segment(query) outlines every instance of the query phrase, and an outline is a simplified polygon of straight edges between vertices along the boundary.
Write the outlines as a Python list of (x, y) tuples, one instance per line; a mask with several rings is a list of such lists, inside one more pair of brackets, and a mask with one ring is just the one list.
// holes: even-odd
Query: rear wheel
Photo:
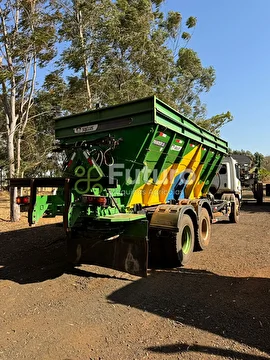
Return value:
[(259, 205), (263, 203), (263, 184), (262, 182), (258, 182), (257, 185), (257, 192), (256, 196), (257, 204)]
[(237, 223), (239, 222), (240, 208), (239, 199), (235, 197), (234, 203), (233, 201), (231, 207), (231, 212), (229, 216), (230, 222), (233, 223)]
[(211, 237), (211, 223), (209, 214), (207, 210), (208, 209), (202, 208), (200, 214), (198, 225), (198, 240), (196, 244), (196, 249), (199, 250), (203, 250), (209, 245)]
[(176, 244), (177, 254), (180, 265), (186, 265), (189, 261), (192, 255), (194, 248), (195, 237), (194, 234), (194, 228), (192, 220), (190, 216), (186, 214), (184, 214), (181, 218), (178, 225), (179, 231), (177, 234), (177, 239)]

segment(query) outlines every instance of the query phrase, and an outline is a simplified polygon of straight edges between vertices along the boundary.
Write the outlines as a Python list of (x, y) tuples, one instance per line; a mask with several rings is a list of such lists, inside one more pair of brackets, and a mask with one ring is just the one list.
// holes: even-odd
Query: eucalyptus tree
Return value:
[(95, 75), (100, 74), (101, 63), (107, 50), (106, 33), (106, 23), (111, 21), (114, 17), (114, 3), (109, 0), (101, 0), (103, 1), (91, 0), (87, 1), (81, 0), (56, 0), (62, 16), (61, 25), (59, 29), (60, 40), (64, 49), (61, 55), (60, 68), (65, 69), (67, 66), (72, 72), (69, 77), (68, 81), (70, 86), (70, 91), (73, 96), (80, 104), (84, 109), (91, 109), (96, 101), (100, 100), (96, 92), (96, 83), (101, 80)]
[(8, 167), (7, 154), (7, 146), (5, 126), (5, 116), (2, 108), (0, 106), (0, 168), (4, 169), (6, 171)]
[[(0, 3), (0, 48), (1, 58), (0, 67), (1, 71), (0, 76), (0, 98), (4, 109), (7, 144), (7, 152), (9, 164), (9, 177), (20, 176), (21, 158), (21, 141), (28, 122), (30, 112), (33, 105), (38, 70), (46, 65), (55, 55), (54, 45), (55, 41), (55, 30), (54, 21), (58, 14), (52, 8), (52, 3), (48, 0), (37, 0), (33, 1), (21, 0), (7, 0)], [(18, 220), (19, 215), (15, 205), (16, 190), (11, 192), (11, 220), (14, 221)]]
[(173, 83), (173, 76), (175, 68), (173, 51), (168, 46), (168, 41), (177, 36), (181, 20), (181, 15), (176, 12), (169, 12), (166, 17), (160, 9), (160, 5), (165, 1), (134, 0), (136, 1), (124, 0), (116, 0), (114, 3), (115, 8), (114, 17), (111, 22), (107, 24), (107, 40), (109, 44), (102, 65), (102, 75), (103, 81), (99, 83), (103, 87), (104, 103), (113, 103), (124, 101), (155, 94), (170, 103), (174, 103), (171, 98), (171, 91), (170, 87)]
[(54, 128), (55, 118), (63, 115), (67, 115), (69, 112), (61, 110), (68, 106), (70, 100), (67, 95), (67, 87), (60, 71), (54, 71), (46, 76), (42, 87), (37, 92), (35, 96), (30, 118), (24, 136), (22, 156), (22, 169), (24, 173), (24, 176), (31, 176), (35, 175), (42, 176), (50, 174), (59, 174), (60, 165), (58, 160), (60, 155), (54, 152), (55, 146)]
[(215, 71), (212, 66), (204, 67), (197, 53), (188, 46), (198, 19), (192, 16), (184, 21), (180, 12), (170, 11), (166, 14), (161, 10), (165, 0), (106, 0), (102, 1), (92, 0), (88, 1), (78, 0), (59, 0), (62, 5), (62, 25), (60, 29), (60, 34), (66, 47), (61, 56), (61, 64), (63, 68), (68, 67), (72, 72), (68, 78), (68, 84), (71, 108), (81, 110), (94, 107), (96, 102), (106, 105), (113, 104), (147, 96), (154, 94), (209, 130), (217, 131), (226, 121), (231, 121), (232, 117), (229, 111), (207, 119), (206, 105), (201, 103), (201, 94), (210, 90), (215, 81)]

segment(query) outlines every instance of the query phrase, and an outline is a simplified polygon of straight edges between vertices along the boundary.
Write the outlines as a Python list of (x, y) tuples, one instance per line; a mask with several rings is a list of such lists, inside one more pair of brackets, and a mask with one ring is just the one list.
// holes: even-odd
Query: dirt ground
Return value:
[(185, 268), (151, 272), (147, 278), (138, 278), (119, 272), (94, 266), (82, 266), (68, 273), (65, 266), (66, 257), (63, 230), (57, 223), (62, 219), (41, 219), (39, 226), (28, 228), (25, 212), (19, 223), (8, 223), (8, 201), (0, 192), (0, 360), (26, 359), (31, 360), (136, 360), (151, 359), (155, 360), (172, 359), (202, 360), (215, 359), (240, 359), (255, 360), (270, 359), (270, 202), (259, 206), (253, 203), (243, 203), (240, 224), (218, 223), (212, 226), (212, 243), (206, 251), (195, 253), (190, 264)]

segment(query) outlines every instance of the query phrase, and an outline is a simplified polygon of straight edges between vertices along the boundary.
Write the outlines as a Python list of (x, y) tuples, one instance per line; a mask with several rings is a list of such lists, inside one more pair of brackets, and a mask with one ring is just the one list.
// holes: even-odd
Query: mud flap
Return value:
[(69, 237), (67, 242), (68, 248), (68, 260), (75, 265), (79, 263), (95, 265), (114, 269), (138, 276), (146, 277), (148, 264), (148, 240), (147, 236), (148, 232), (148, 220), (140, 220), (125, 223), (124, 225), (118, 233), (112, 232), (109, 237), (98, 237), (103, 229), (85, 232)]

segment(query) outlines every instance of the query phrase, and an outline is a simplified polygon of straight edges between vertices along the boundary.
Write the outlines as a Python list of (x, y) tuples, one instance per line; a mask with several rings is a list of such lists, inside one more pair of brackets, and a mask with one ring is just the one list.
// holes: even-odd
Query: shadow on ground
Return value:
[[(136, 281), (112, 293), (108, 298), (110, 302), (126, 305), (164, 317), (168, 318), (178, 323), (192, 326), (239, 342), (266, 352), (270, 353), (270, 345), (269, 341), (270, 327), (270, 278), (237, 278), (217, 275), (211, 272), (185, 269), (180, 271), (160, 271), (152, 273), (147, 278)], [(186, 351), (188, 347), (183, 344), (173, 344), (168, 346), (147, 348), (149, 350), (164, 353), (169, 353)], [(220, 356), (231, 356), (228, 350), (220, 349)], [(216, 354), (218, 350), (209, 348), (204, 350), (211, 354)], [(248, 355), (239, 353), (236, 357), (242, 359), (244, 355), (249, 359)], [(195, 347), (192, 351), (202, 351)], [(225, 350), (226, 354), (222, 354)]]
[(241, 207), (241, 212), (256, 213), (265, 212), (269, 212), (269, 216), (270, 214), (270, 202), (264, 202), (261, 204), (257, 204), (256, 202), (248, 201), (243, 201)]
[[(0, 280), (10, 280), (22, 284), (40, 282), (56, 278), (66, 273), (82, 277), (96, 277), (113, 278), (108, 275), (98, 274), (88, 271), (82, 269), (69, 267), (67, 263), (66, 246), (66, 239), (61, 224), (52, 224), (24, 229), (20, 229), (13, 231), (4, 232), (0, 233)], [(124, 280), (124, 278), (119, 279)]]
[(48, 225), (15, 230), (1, 233), (0, 236), (0, 279), (4, 279), (14, 281), (21, 284), (39, 282), (49, 279), (55, 278), (62, 275), (66, 269), (66, 259), (65, 238), (62, 227), (54, 225)]
[(202, 353), (212, 355), (221, 356), (228, 359), (247, 360), (267, 360), (270, 358), (263, 356), (257, 356), (253, 354), (248, 354), (244, 352), (241, 352), (229, 349), (225, 349), (216, 347), (197, 345), (191, 345), (180, 343), (176, 344), (171, 344), (162, 346), (152, 347), (148, 347), (148, 351), (164, 354), (182, 353)]
[[(26, 283), (39, 282), (60, 276), (64, 273), (68, 272), (78, 276), (91, 277), (104, 277), (104, 275), (100, 275), (79, 269), (67, 269), (65, 236), (62, 227), (57, 224), (46, 225), (4, 232), (0, 232), (0, 279), (5, 279), (14, 281), (22, 284)], [(270, 212), (270, 202), (261, 205), (244, 203), (241, 210), (242, 214), (261, 212)], [(6, 223), (3, 219), (1, 223)]]

